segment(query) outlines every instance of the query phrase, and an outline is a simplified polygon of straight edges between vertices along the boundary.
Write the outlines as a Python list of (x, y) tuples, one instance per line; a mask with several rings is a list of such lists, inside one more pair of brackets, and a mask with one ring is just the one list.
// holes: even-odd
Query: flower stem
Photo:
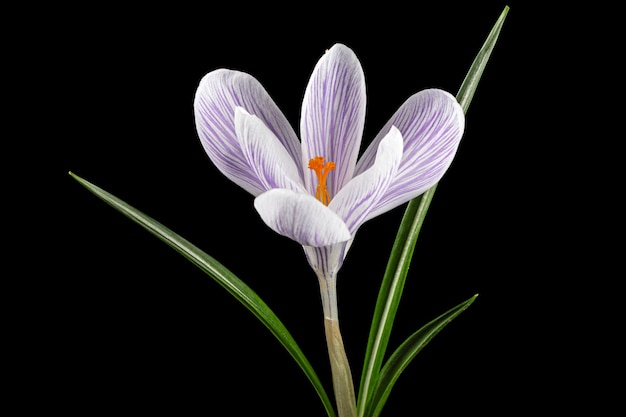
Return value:
[(325, 318), (325, 328), (327, 343), (332, 374), (333, 386), (336, 399), (339, 417), (356, 417), (356, 407), (355, 394), (351, 372), (337, 321)]
[(336, 292), (336, 276), (332, 276), (327, 278), (319, 277), (323, 308), (325, 317), (324, 321), (327, 344), (332, 375), (333, 386), (339, 417), (357, 417), (355, 393), (352, 376), (339, 327), (338, 316)]

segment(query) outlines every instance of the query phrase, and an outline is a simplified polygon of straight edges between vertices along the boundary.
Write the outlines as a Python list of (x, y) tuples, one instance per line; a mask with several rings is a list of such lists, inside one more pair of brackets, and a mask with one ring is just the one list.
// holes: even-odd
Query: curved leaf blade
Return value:
[(472, 100), (488, 61), (495, 46), (509, 11), (510, 7), (506, 5), (487, 37), (483, 45), (477, 54), (465, 78), (460, 87), (456, 97), (464, 112), (466, 113)]
[[(358, 417), (370, 416), (367, 411), (371, 409), (369, 405), (373, 388), (377, 382), (393, 324), (404, 286), (415, 245), (425, 217), (437, 187), (437, 183), (423, 194), (409, 202), (399, 228), (390, 256), (378, 296), (372, 321), (360, 384), (358, 399)], [(456, 97), (465, 113), (468, 109), (491, 54), (495, 46), (510, 8), (506, 6), (495, 23), (469, 69), (460, 87)]]
[(372, 400), (371, 411), (371, 417), (377, 417), (380, 413), (388, 398), (395, 383), (403, 371), (421, 350), (447, 325), (455, 318), (469, 307), (474, 301), (478, 295), (477, 294), (449, 310), (430, 322), (406, 339), (391, 356), (381, 371), (375, 391)]
[(191, 243), (165, 226), (106, 191), (73, 173), (69, 172), (72, 177), (91, 192), (108, 204), (141, 226), (174, 249), (198, 267), (223, 287), (257, 317), (264, 324), (286, 349), (304, 372), (315, 389), (323, 403), (329, 417), (336, 417), (333, 406), (322, 384), (310, 363), (289, 332), (275, 314), (255, 292), (223, 265)]
[(420, 196), (409, 202), (401, 222), (391, 253), (380, 289), (371, 326), (366, 353), (358, 400), (358, 416), (365, 415), (371, 401), (371, 393), (378, 382), (380, 369), (390, 336), (393, 324), (405, 283), (409, 265), (413, 255), (415, 245), (428, 208), (436, 187), (436, 185)]

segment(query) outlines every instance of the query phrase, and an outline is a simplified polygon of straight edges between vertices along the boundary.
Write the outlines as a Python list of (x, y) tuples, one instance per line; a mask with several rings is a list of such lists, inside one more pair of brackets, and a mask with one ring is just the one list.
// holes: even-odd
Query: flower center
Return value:
[(329, 172), (335, 169), (336, 165), (334, 162), (329, 161), (325, 163), (324, 162), (325, 157), (317, 156), (309, 160), (308, 168), (315, 172), (318, 180), (318, 184), (316, 188), (316, 198), (325, 205), (328, 205), (331, 199), (330, 194), (326, 186), (326, 180)]

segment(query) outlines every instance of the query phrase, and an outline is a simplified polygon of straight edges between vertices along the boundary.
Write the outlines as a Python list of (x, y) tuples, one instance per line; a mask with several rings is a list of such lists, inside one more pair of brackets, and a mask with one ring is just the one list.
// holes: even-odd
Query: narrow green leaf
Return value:
[(377, 417), (380, 413), (389, 396), (394, 385), (400, 375), (416, 355), (448, 324), (468, 307), (472, 304), (478, 295), (477, 294), (446, 312), (430, 322), (413, 334), (403, 343), (399, 347), (391, 356), (381, 371), (377, 386), (373, 395), (370, 417)]
[(288, 351), (304, 372), (314, 387), (323, 403), (329, 417), (336, 417), (333, 406), (317, 375), (308, 360), (284, 325), (275, 314), (255, 292), (219, 262), (182, 237), (160, 223), (109, 193), (75, 174), (71, 172), (69, 174), (81, 184), (98, 197), (132, 220), (137, 223), (188, 259), (217, 282), (254, 314), (271, 332)]
[(419, 197), (409, 202), (397, 234), (382, 282), (377, 301), (369, 337), (358, 402), (358, 416), (364, 416), (369, 408), (371, 392), (378, 382), (379, 373), (390, 336), (392, 327), (403, 290), (409, 266), (414, 250), (418, 235), (436, 188), (436, 185)]
[[(393, 246), (383, 279), (376, 304), (368, 341), (361, 379), (358, 400), (358, 417), (369, 416), (371, 397), (373, 387), (378, 385), (379, 374), (385, 354), (392, 327), (403, 290), (408, 270), (418, 235), (435, 192), (437, 184), (408, 204)], [(464, 111), (467, 112), (479, 82), (498, 38), (509, 9), (507, 5), (497, 20), (473, 62), (456, 96)]]
[(456, 97), (465, 113), (468, 109), (488, 61), (490, 57), (509, 11), (509, 6), (506, 6), (494, 25), (482, 47), (475, 58), (465, 78), (460, 87)]

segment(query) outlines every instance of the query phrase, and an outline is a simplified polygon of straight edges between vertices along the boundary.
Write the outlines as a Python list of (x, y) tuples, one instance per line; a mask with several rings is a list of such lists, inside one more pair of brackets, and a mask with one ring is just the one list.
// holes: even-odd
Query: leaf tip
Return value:
[(504, 9), (502, 11), (498, 20), (498, 22), (500, 22), (502, 24), (506, 18), (510, 9), (510, 7), (509, 5), (505, 5)]

